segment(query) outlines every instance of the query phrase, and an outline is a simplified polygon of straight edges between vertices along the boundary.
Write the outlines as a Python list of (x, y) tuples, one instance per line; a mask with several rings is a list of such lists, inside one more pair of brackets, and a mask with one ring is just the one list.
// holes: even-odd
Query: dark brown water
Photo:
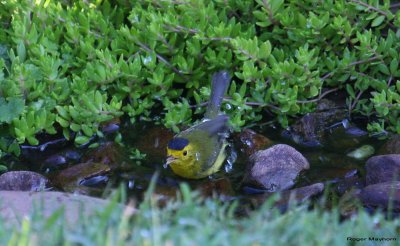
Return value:
[[(167, 199), (175, 196), (181, 182), (187, 182), (193, 188), (207, 195), (219, 194), (233, 198), (249, 194), (249, 189), (244, 189), (241, 183), (246, 167), (246, 163), (241, 153), (231, 144), (230, 153), (240, 158), (231, 158), (231, 162), (227, 162), (220, 172), (207, 179), (199, 180), (187, 180), (179, 178), (168, 169), (163, 168), (165, 157), (167, 141), (174, 135), (164, 127), (147, 122), (133, 124), (121, 123), (119, 130), (114, 129), (103, 138), (94, 138), (92, 143), (98, 143), (99, 147), (95, 148), (81, 147), (75, 147), (71, 141), (66, 141), (60, 136), (42, 136), (42, 145), (38, 147), (22, 146), (22, 155), (18, 158), (7, 157), (2, 159), (2, 163), (10, 168), (8, 170), (29, 170), (41, 173), (50, 178), (54, 185), (53, 189), (99, 196), (104, 196), (108, 194), (114, 189), (122, 185), (128, 190), (129, 196), (141, 200), (144, 192), (148, 187), (151, 179), (155, 172), (160, 172), (156, 187), (156, 192)], [(365, 160), (358, 160), (345, 155), (351, 151), (363, 145), (372, 145), (376, 150), (384, 143), (363, 133), (364, 129), (356, 126), (353, 130), (345, 129), (340, 125), (329, 130), (322, 146), (310, 147), (295, 142), (288, 137), (285, 130), (269, 125), (253, 127), (256, 132), (265, 136), (275, 143), (284, 143), (290, 145), (303, 154), (310, 163), (310, 169), (302, 173), (297, 182), (295, 187), (300, 187), (321, 182), (327, 184), (334, 184), (347, 177), (356, 176), (363, 177)], [(121, 145), (113, 143), (116, 138), (121, 140)], [(75, 169), (71, 168), (81, 163), (90, 163), (82, 165)], [(140, 150), (140, 155), (134, 150)], [(105, 165), (96, 165), (101, 162)], [(250, 189), (250, 194), (254, 191)]]

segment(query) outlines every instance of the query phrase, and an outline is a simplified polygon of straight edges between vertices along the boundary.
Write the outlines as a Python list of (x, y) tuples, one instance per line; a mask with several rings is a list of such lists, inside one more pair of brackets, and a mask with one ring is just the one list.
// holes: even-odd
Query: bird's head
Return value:
[(167, 159), (165, 165), (166, 166), (170, 165), (172, 169), (183, 168), (190, 168), (190, 167), (194, 162), (196, 158), (196, 154), (193, 148), (193, 146), (188, 139), (179, 137), (174, 138), (168, 142), (167, 149)]

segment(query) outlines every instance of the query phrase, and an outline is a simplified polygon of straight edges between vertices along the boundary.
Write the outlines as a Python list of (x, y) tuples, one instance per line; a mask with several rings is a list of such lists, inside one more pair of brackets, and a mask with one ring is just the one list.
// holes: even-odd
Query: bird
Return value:
[(199, 123), (179, 133), (170, 140), (167, 145), (167, 158), (164, 167), (170, 166), (173, 172), (178, 176), (189, 179), (199, 179), (207, 177), (219, 171), (227, 156), (226, 151), (227, 142), (226, 140), (229, 135), (228, 116), (220, 113), (220, 109), (223, 98), (230, 83), (231, 78), (227, 71), (220, 71), (213, 75), (211, 85), (211, 93), (209, 102), (203, 120)]

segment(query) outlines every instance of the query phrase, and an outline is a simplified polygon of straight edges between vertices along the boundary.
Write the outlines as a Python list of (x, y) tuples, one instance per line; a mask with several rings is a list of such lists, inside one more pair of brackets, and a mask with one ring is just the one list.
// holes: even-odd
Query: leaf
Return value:
[(7, 171), (8, 170), (7, 166), (3, 165), (0, 165), (0, 173), (3, 173)]
[(78, 145), (82, 145), (88, 142), (89, 142), (90, 139), (88, 137), (84, 136), (79, 136), (75, 138), (75, 143), (80, 144)]
[(14, 119), (16, 118), (23, 112), (25, 104), (24, 100), (20, 98), (11, 98), (8, 103), (4, 98), (0, 98), (0, 123), (9, 123)]
[(392, 60), (390, 64), (390, 71), (392, 75), (396, 74), (398, 68), (399, 62), (396, 58)]
[(356, 97), (355, 94), (355, 93), (352, 86), (350, 84), (346, 84), (346, 89), (349, 94), (351, 97), (352, 98), (354, 99)]
[(385, 16), (383, 15), (382, 15), (378, 17), (373, 20), (371, 26), (374, 27), (381, 25), (384, 20), (385, 20)]

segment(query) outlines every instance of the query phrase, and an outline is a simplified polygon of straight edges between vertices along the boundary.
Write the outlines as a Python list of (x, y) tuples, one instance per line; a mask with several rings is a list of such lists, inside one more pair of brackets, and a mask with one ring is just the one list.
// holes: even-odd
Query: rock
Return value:
[(347, 156), (351, 157), (355, 159), (361, 160), (365, 159), (369, 157), (375, 153), (375, 150), (373, 146), (369, 145), (364, 145), (348, 153)]
[[(8, 224), (20, 226), (21, 218), (32, 216), (34, 212), (39, 212), (45, 219), (61, 209), (64, 209), (64, 216), (59, 216), (60, 222), (72, 226), (80, 220), (82, 216), (91, 216), (102, 211), (109, 205), (110, 201), (105, 200), (81, 195), (72, 194), (57, 192), (39, 192), (7, 191), (0, 191), (0, 219)], [(127, 215), (131, 215), (137, 212), (132, 206), (125, 206), (121, 204), (117, 204), (115, 208), (124, 209), (124, 213)], [(36, 205), (41, 204), (41, 206)]]
[(355, 189), (359, 190), (365, 187), (365, 181), (357, 175), (358, 171), (356, 169), (355, 171), (357, 172), (352, 173), (355, 175), (347, 175), (343, 178), (338, 181), (336, 185), (336, 190), (340, 196), (341, 195), (342, 195)]
[(397, 134), (392, 137), (380, 148), (378, 152), (380, 155), (395, 154), (400, 154), (400, 134)]
[(397, 212), (400, 211), (400, 182), (399, 181), (395, 182), (389, 182), (381, 183), (370, 185), (366, 187), (362, 190), (360, 194), (360, 198), (364, 205), (368, 207), (372, 207), (377, 208), (377, 207), (382, 208), (386, 210), (391, 206), (393, 210)]
[[(304, 203), (312, 197), (321, 193), (324, 189), (324, 183), (318, 183), (299, 188), (279, 192), (279, 198), (273, 204), (281, 209), (279, 210), (285, 211), (291, 203)], [(276, 193), (266, 193), (259, 195), (254, 195), (247, 198), (247, 202), (250, 202), (254, 207), (258, 207), (262, 205), (269, 198)]]
[(48, 179), (42, 175), (34, 172), (28, 171), (11, 171), (6, 173), (5, 173), (0, 176), (0, 190), (17, 191), (38, 191), (45, 190), (50, 188), (50, 183)]
[(52, 135), (44, 134), (44, 136), (38, 136), (40, 144), (36, 146), (26, 145), (21, 145), (21, 158), (30, 163), (32, 168), (38, 166), (38, 168), (42, 165), (44, 160), (50, 156), (59, 152), (59, 151), (72, 144), (71, 140), (68, 140), (63, 137), (57, 135), (53, 136)]
[(359, 194), (362, 193), (360, 189), (354, 188), (356, 189), (352, 189), (345, 193), (340, 197), (338, 205), (339, 210), (341, 215), (345, 218), (350, 218), (357, 215), (358, 208), (360, 207), (361, 202), (359, 198)]
[(114, 142), (106, 142), (98, 147), (87, 152), (82, 158), (82, 162), (87, 163), (101, 163), (108, 166), (109, 168), (114, 169), (127, 163), (129, 161), (125, 159), (128, 157), (128, 154), (121, 146)]
[(257, 186), (271, 192), (286, 190), (290, 188), (295, 184), (295, 180), (301, 171), (309, 168), (309, 162), (295, 149), (288, 145), (282, 144), (278, 144), (267, 149), (257, 152), (250, 157), (250, 163), (246, 171), (243, 183)]
[(110, 134), (115, 132), (119, 130), (121, 122), (119, 118), (115, 118), (110, 121), (103, 123), (100, 125), (101, 131), (105, 134)]
[(43, 162), (44, 168), (56, 169), (65, 166), (67, 163), (67, 158), (66, 158), (62, 155), (58, 154), (54, 154), (46, 158)]
[[(89, 187), (98, 186), (105, 184), (108, 180), (108, 176), (111, 170), (109, 166), (102, 163), (90, 163), (81, 163), (68, 168), (61, 171), (57, 174), (50, 176), (52, 183), (56, 186), (64, 190), (64, 191), (73, 192), (81, 194), (88, 194), (90, 191)], [(88, 184), (87, 187), (83, 185)]]
[(233, 135), (234, 144), (237, 149), (240, 150), (240, 153), (245, 155), (248, 157), (255, 153), (256, 151), (264, 149), (271, 146), (272, 145), (272, 141), (266, 137), (262, 135), (257, 133), (250, 129), (245, 129), (241, 132)]
[(278, 200), (278, 204), (284, 205), (288, 205), (290, 202), (294, 201), (298, 203), (302, 203), (308, 200), (313, 196), (320, 194), (324, 189), (324, 184), (322, 183), (317, 183), (311, 185), (291, 190), (283, 191), (279, 194), (281, 195), (279, 202)]
[(289, 131), (291, 137), (293, 141), (300, 145), (310, 147), (314, 147), (321, 146), (325, 140), (326, 133), (326, 129), (330, 128), (333, 125), (344, 120), (347, 116), (345, 109), (337, 105), (332, 101), (326, 99), (322, 99), (319, 103), (315, 112), (307, 114), (297, 121), (291, 126)]
[(375, 156), (368, 159), (366, 163), (366, 184), (368, 185), (390, 181), (394, 180), (399, 181), (400, 179), (400, 154), (393, 154), (389, 155), (385, 155)]
[(48, 156), (46, 155), (43, 156), (43, 159), (41, 159), (41, 166), (40, 170), (43, 172), (49, 173), (58, 170), (63, 169), (73, 164), (79, 163), (80, 160), (83, 152), (87, 150), (68, 147), (68, 148), (58, 151), (53, 154)]

